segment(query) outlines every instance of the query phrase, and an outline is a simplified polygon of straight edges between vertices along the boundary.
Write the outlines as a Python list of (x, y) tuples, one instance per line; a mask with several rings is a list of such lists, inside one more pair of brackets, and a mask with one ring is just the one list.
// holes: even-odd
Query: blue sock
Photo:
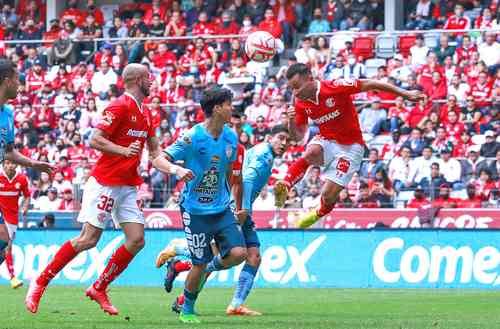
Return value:
[(236, 308), (244, 303), (252, 288), (255, 276), (257, 272), (257, 268), (251, 266), (246, 262), (244, 266), (240, 273), (238, 283), (232, 300), (231, 305)]
[(0, 265), (4, 262), (5, 256), (4, 251), (8, 245), (8, 242), (4, 241), (5, 240), (0, 240)]
[(195, 314), (194, 307), (196, 300), (198, 296), (198, 293), (193, 293), (189, 291), (186, 289), (184, 289), (184, 303), (182, 309), (182, 313), (185, 314)]
[(222, 264), (222, 259), (219, 254), (212, 259), (210, 263), (208, 263), (206, 268), (205, 270), (206, 274), (208, 272), (213, 272), (223, 270), (224, 268)]

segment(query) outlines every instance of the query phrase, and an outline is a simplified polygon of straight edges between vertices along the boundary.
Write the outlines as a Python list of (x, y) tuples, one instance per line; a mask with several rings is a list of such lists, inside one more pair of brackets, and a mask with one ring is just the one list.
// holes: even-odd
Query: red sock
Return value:
[(13, 258), (11, 250), (10, 252), (7, 252), (5, 256), (5, 260), (8, 271), (9, 274), (11, 279), (15, 277), (13, 262)]
[(74, 248), (71, 243), (71, 241), (66, 241), (56, 253), (53, 259), (39, 276), (37, 280), (38, 284), (46, 286), (66, 265), (78, 255), (78, 252)]
[(192, 266), (192, 263), (189, 261), (177, 261), (174, 265), (174, 267), (175, 271), (179, 273), (182, 272), (190, 270)]
[(179, 305), (183, 305), (184, 303), (184, 299), (185, 299), (183, 294), (181, 294), (178, 298), (177, 300)]
[(323, 197), (321, 197), (320, 206), (316, 211), (318, 215), (318, 216), (322, 217), (326, 215), (332, 211), (335, 205), (335, 203), (330, 204), (326, 204), (326, 203)]
[(284, 181), (290, 185), (288, 186), (293, 186), (303, 178), (307, 170), (310, 165), (308, 161), (303, 157), (300, 158), (294, 162), (292, 164), (288, 169), (287, 174), (285, 177)]
[(97, 290), (102, 291), (106, 289), (108, 285), (122, 273), (126, 269), (128, 265), (135, 256), (126, 249), (125, 245), (121, 245), (113, 254), (109, 260), (106, 267), (99, 277), (92, 286)]

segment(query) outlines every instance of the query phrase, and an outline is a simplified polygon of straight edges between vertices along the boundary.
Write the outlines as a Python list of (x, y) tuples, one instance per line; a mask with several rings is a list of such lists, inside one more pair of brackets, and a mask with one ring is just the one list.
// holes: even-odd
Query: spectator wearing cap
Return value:
[(482, 206), (483, 198), (477, 193), (476, 186), (473, 184), (469, 184), (466, 186), (467, 198), (463, 199), (460, 199), (458, 203), (458, 208), (481, 208)]
[(361, 112), (359, 116), (359, 120), (362, 132), (376, 135), (380, 133), (381, 127), (383, 123), (387, 118), (387, 114), (385, 110), (381, 107), (380, 102), (380, 98), (376, 97), (372, 101), (372, 105), (364, 108)]
[(456, 198), (452, 198), (450, 195), (450, 185), (446, 183), (445, 183), (439, 186), (439, 196), (432, 202), (432, 206), (436, 208), (456, 208), (460, 200)]
[(478, 49), (479, 54), (481, 60), (485, 62), (491, 74), (495, 73), (500, 66), (500, 44), (496, 40), (496, 36), (495, 32), (486, 32), (486, 37), (485, 42), (480, 45)]
[(364, 161), (361, 166), (359, 173), (362, 179), (365, 181), (373, 180), (375, 177), (376, 172), (380, 169), (383, 168), (383, 163), (379, 158), (379, 153), (377, 149), (376, 148), (372, 148), (369, 152), (368, 161)]
[(487, 166), (487, 162), (484, 158), (479, 156), (480, 145), (474, 145), (469, 147), (467, 151), (466, 158), (461, 160), (462, 170), (462, 175), (461, 180), (464, 182), (468, 182), (477, 177), (481, 169), (486, 168)]
[(34, 203), (34, 209), (37, 210), (44, 212), (49, 212), (56, 211), (58, 210), (61, 203), (61, 201), (58, 197), (58, 192), (57, 188), (53, 187), (49, 187), (47, 195), (43, 195), (38, 198)]
[(26, 82), (26, 90), (31, 93), (35, 93), (37, 91), (42, 88), (42, 87), (46, 82), (46, 74), (42, 67), (42, 62), (38, 58), (33, 61), (33, 65), (28, 71), (25, 78)]
[(417, 157), (411, 160), (409, 164), (409, 183), (413, 186), (419, 185), (423, 185), (428, 186), (431, 179), (431, 165), (438, 160), (433, 157), (433, 152), (431, 146), (425, 146), (422, 152), (422, 156)]
[(331, 26), (329, 22), (327, 20), (323, 18), (321, 8), (315, 8), (313, 12), (313, 19), (310, 23), (308, 29), (308, 33), (323, 33), (330, 32), (331, 30)]
[(482, 145), (480, 151), (480, 155), (486, 158), (491, 158), (495, 157), (497, 153), (500, 149), (500, 143), (495, 140), (495, 132), (491, 130), (487, 130), (484, 135), (485, 137), (485, 141)]
[(94, 62), (96, 67), (100, 67), (102, 62), (106, 61), (110, 67), (113, 63), (113, 45), (109, 43), (103, 43), (105, 44), (101, 47), (101, 51), (96, 52), (94, 55)]
[(117, 81), (118, 81), (118, 77), (114, 71), (112, 70), (107, 62), (101, 62), (101, 66), (99, 67), (99, 71), (94, 74), (91, 81), (91, 86), (93, 94), (98, 94), (102, 99), (106, 95), (109, 90), (111, 85), (116, 85)]
[(414, 128), (411, 132), (409, 138), (404, 142), (403, 146), (404, 146), (410, 149), (412, 158), (417, 157), (422, 155), (423, 148), (424, 149), (427, 145), (427, 143), (423, 137), (422, 132), (422, 130), (418, 128)]
[(393, 182), (394, 188), (397, 192), (409, 188), (411, 185), (409, 177), (410, 171), (410, 167), (409, 167), (411, 159), (410, 154), (410, 150), (406, 145), (401, 147), (400, 155), (392, 159), (389, 164), (389, 179)]
[(410, 62), (412, 66), (416, 67), (427, 64), (427, 56), (429, 52), (429, 48), (425, 45), (424, 40), (423, 34), (419, 34), (416, 36), (416, 40), (415, 45), (413, 45), (410, 49)]
[(414, 1), (410, 2), (410, 9), (408, 19), (406, 26), (407, 30), (424, 30), (433, 28), (435, 24), (435, 21), (433, 17), (434, 3), (430, 0), (420, 0), (416, 2)]
[(72, 211), (76, 209), (73, 195), (73, 191), (72, 188), (65, 188), (63, 192), (63, 199), (62, 199), (58, 210), (63, 211)]
[(407, 203), (406, 208), (409, 208), (418, 209), (422, 207), (430, 204), (430, 200), (426, 197), (423, 186), (422, 185), (418, 185), (415, 189), (414, 193), (414, 197)]
[(446, 148), (442, 150), (441, 149), (439, 162), (440, 166), (440, 169), (447, 183), (452, 187), (457, 190), (463, 188), (463, 184), (460, 179), (461, 179), (461, 171), (462, 171), (460, 163), (457, 159), (451, 157), (451, 149)]

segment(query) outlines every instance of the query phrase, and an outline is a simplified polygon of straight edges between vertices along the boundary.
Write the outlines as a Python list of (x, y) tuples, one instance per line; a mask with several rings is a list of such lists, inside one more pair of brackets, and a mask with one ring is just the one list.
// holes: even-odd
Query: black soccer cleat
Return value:
[(181, 313), (182, 308), (182, 304), (179, 299), (183, 298), (183, 296), (179, 296), (178, 298), (177, 296), (171, 306), (171, 311), (176, 313), (179, 314)]
[(164, 287), (167, 293), (171, 293), (175, 279), (179, 273), (175, 270), (175, 265), (178, 261), (169, 261), (167, 265), (167, 270), (166, 275), (164, 281)]

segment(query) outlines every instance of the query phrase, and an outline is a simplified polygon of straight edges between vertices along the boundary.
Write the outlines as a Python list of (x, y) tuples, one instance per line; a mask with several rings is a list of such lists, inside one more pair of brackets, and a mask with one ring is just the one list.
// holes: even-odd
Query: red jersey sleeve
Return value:
[(105, 108), (100, 119), (98, 124), (96, 128), (101, 130), (105, 132), (106, 134), (111, 135), (116, 130), (120, 123), (122, 114), (121, 116), (122, 111), (120, 106), (113, 105), (109, 105), (109, 106)]
[(296, 103), (295, 106), (295, 117), (296, 125), (299, 126), (307, 125), (308, 124), (308, 120), (307, 115), (305, 111), (305, 108), (299, 104)]
[(320, 94), (325, 97), (334, 96), (340, 94), (348, 94), (346, 95), (355, 94), (361, 92), (361, 85), (362, 85), (360, 80), (336, 80), (332, 81), (322, 81), (320, 87)]
[(237, 150), (237, 154), (236, 161), (233, 162), (232, 167), (232, 172), (233, 176), (240, 176), (242, 172), (242, 170), (244, 158), (245, 149), (243, 145), (239, 144), (238, 143)]
[(156, 136), (155, 132), (155, 128), (153, 122), (153, 117), (151, 111), (148, 110), (146, 114), (148, 119), (147, 121), (148, 125), (147, 130), (148, 128), (148, 138), (151, 138)]

